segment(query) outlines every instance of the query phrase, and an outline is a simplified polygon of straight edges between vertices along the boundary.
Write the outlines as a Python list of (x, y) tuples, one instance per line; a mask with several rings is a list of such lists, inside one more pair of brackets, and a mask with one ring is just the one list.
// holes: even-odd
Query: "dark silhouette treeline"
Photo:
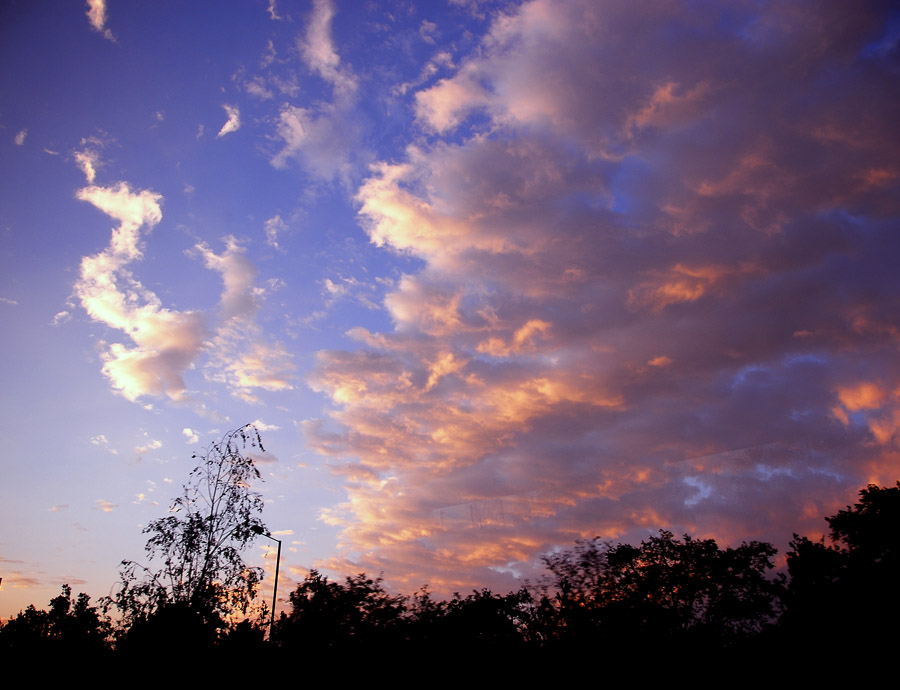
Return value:
[(639, 660), (655, 649), (672, 656), (707, 653), (707, 664), (725, 664), (752, 655), (787, 656), (830, 649), (869, 655), (893, 652), (897, 645), (898, 584), (900, 580), (900, 482), (890, 489), (871, 485), (861, 491), (859, 502), (827, 518), (830, 540), (813, 541), (795, 534), (786, 557), (787, 573), (775, 573), (773, 545), (756, 541), (722, 549), (714, 540), (679, 537), (664, 530), (636, 545), (592, 539), (544, 557), (548, 575), (543, 581), (503, 595), (483, 589), (444, 600), (433, 597), (426, 587), (409, 596), (388, 592), (380, 579), (362, 574), (336, 582), (313, 570), (290, 595), (290, 610), (277, 617), (269, 640), (268, 612), (263, 608), (256, 617), (228, 615), (220, 605), (200, 605), (197, 599), (164, 601), (145, 615), (111, 618), (112, 599), (94, 607), (83, 593), (73, 600), (67, 584), (46, 611), (31, 606), (0, 627), (0, 649), (4, 654), (31, 651), (126, 658), (161, 651), (174, 655), (253, 653), (341, 663), (400, 656), (424, 668), (431, 660), (476, 659), (532, 664), (591, 658), (583, 656), (603, 649), (604, 658), (624, 663)]

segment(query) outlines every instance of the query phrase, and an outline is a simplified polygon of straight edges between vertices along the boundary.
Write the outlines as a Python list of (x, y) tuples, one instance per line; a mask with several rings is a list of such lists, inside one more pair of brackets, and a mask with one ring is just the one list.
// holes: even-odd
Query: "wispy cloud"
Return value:
[[(79, 151), (74, 152), (74, 157), (77, 164), (84, 174), (88, 183), (93, 183), (96, 178), (96, 171), (99, 161), (99, 152), (91, 144)], [(90, 143), (83, 140), (83, 144)]]
[(264, 225), (264, 230), (267, 244), (276, 249), (280, 249), (278, 242), (278, 236), (289, 228), (287, 225), (282, 219), (280, 215), (276, 215), (266, 221)]
[(276, 134), (283, 143), (281, 149), (270, 160), (275, 168), (283, 168), (292, 160), (298, 161), (315, 175), (327, 180), (339, 179), (349, 185), (353, 169), (365, 164), (368, 153), (363, 143), (353, 107), (357, 101), (358, 79), (350, 67), (342, 63), (332, 38), (331, 25), (336, 11), (330, 0), (315, 0), (305, 34), (298, 39), (298, 48), (306, 66), (333, 88), (332, 100), (305, 107), (287, 104), (281, 108), (276, 125)]
[(50, 325), (57, 326), (63, 324), (71, 319), (71, 313), (66, 310), (62, 310), (56, 313), (51, 320)]
[(18, 146), (24, 145), (25, 141), (28, 131), (25, 127), (15, 135), (14, 139), (14, 143)]
[(334, 87), (336, 100), (346, 99), (356, 91), (358, 84), (357, 79), (353, 73), (341, 65), (341, 59), (334, 45), (331, 32), (331, 26), (335, 13), (334, 4), (329, 0), (313, 0), (313, 11), (308, 21), (305, 36), (298, 42), (302, 57), (307, 65), (322, 78)]
[(226, 249), (218, 255), (205, 243), (196, 244), (194, 250), (203, 260), (206, 267), (221, 274), (224, 286), (219, 305), (221, 323), (209, 344), (210, 358), (207, 364), (207, 374), (211, 379), (227, 384), (234, 394), (252, 402), (257, 400), (252, 389), (272, 391), (289, 390), (294, 386), (295, 368), (290, 355), (283, 346), (266, 338), (256, 319), (265, 290), (256, 285), (257, 269), (246, 256), (244, 248), (231, 236), (225, 239)]
[(112, 454), (116, 455), (118, 454), (118, 450), (112, 447), (109, 442), (107, 438), (104, 434), (99, 434), (90, 438), (90, 442), (94, 445), (102, 447), (107, 450)]
[(115, 38), (110, 29), (106, 27), (107, 17), (106, 0), (87, 0), (87, 16), (92, 29), (100, 33), (108, 40), (115, 42)]
[(236, 131), (240, 128), (241, 124), (239, 108), (236, 106), (225, 104), (223, 107), (226, 113), (228, 119), (223, 125), (217, 134), (217, 138), (225, 137), (225, 135)]

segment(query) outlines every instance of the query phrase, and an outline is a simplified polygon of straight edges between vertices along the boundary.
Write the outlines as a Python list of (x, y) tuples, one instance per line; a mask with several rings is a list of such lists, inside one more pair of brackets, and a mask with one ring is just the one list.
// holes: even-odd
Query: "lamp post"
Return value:
[(277, 589), (280, 561), (280, 557), (282, 541), (275, 538), (261, 527), (257, 526), (253, 531), (260, 535), (265, 537), (273, 541), (277, 542), (278, 546), (276, 562), (275, 578), (273, 588), (273, 599), (270, 623), (269, 639), (271, 642), (274, 625), (275, 615), (275, 608), (277, 601)]

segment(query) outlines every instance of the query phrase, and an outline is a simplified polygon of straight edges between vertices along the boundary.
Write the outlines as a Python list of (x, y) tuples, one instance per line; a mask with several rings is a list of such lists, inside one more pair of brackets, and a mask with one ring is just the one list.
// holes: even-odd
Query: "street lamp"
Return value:
[(273, 590), (273, 600), (270, 624), (269, 639), (271, 642), (274, 625), (275, 615), (275, 608), (277, 601), (277, 589), (280, 561), (281, 546), (282, 542), (274, 537), (260, 526), (253, 526), (254, 532), (271, 540), (277, 542), (278, 545), (275, 576)]

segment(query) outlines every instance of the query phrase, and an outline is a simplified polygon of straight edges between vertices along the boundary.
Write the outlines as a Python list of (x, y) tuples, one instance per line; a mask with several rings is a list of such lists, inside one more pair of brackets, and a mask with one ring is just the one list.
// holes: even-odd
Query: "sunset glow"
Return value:
[[(483, 585), (505, 592), (541, 574), (541, 555), (593, 536), (636, 542), (662, 528), (730, 543), (764, 538), (783, 551), (793, 532), (820, 536), (825, 516), (851, 502), (869, 481), (891, 487), (900, 477), (900, 12), (883, 2), (645, 2), (567, 0), (344, 3), (340, 0), (160, 3), (39, 3), (15, 0), (1, 10), (2, 257), (4, 473), (0, 549), (0, 618), (52, 597), (65, 582), (96, 597), (109, 593), (122, 558), (141, 559), (143, 526), (165, 512), (193, 465), (191, 454), (229, 430), (255, 420), (267, 452), (258, 455), (266, 524), (285, 541), (279, 591), (285, 594), (313, 567), (330, 574), (382, 573), (388, 586), (447, 594)], [(251, 559), (272, 581), (270, 547), (261, 543)]]

